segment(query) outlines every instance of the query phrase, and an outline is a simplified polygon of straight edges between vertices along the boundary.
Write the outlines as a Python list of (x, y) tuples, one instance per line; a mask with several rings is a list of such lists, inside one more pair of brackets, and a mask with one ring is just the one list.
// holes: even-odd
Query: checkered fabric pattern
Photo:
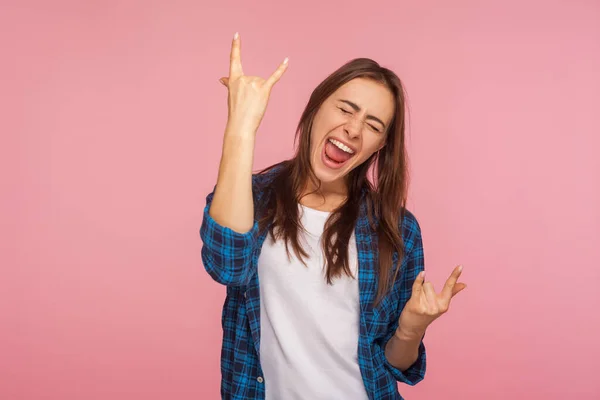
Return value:
[[(260, 334), (260, 304), (257, 268), (260, 251), (268, 232), (259, 233), (257, 221), (247, 233), (239, 233), (218, 224), (208, 213), (214, 192), (207, 195), (200, 232), (202, 243), (201, 256), (205, 269), (213, 279), (227, 287), (222, 316), (223, 339), (221, 354), (221, 394), (223, 399), (232, 400), (265, 399), (265, 383), (259, 358)], [(378, 306), (373, 306), (377, 287), (377, 237), (368, 220), (366, 202), (362, 202), (355, 229), (359, 269), (360, 325), (358, 345), (358, 361), (366, 390), (371, 400), (403, 399), (398, 390), (398, 381), (413, 386), (424, 378), (426, 367), (426, 354), (424, 344), (420, 343), (418, 360), (407, 370), (403, 372), (393, 367), (387, 360), (384, 353), (385, 345), (397, 329), (400, 313), (410, 297), (413, 282), (420, 271), (424, 270), (424, 260), (421, 230), (415, 216), (407, 210), (401, 228), (406, 248), (406, 254), (400, 266), (401, 270), (392, 289)], [(252, 181), (254, 205), (260, 204), (270, 179), (278, 168), (263, 174), (253, 174)], [(394, 252), (395, 269), (399, 258)]]

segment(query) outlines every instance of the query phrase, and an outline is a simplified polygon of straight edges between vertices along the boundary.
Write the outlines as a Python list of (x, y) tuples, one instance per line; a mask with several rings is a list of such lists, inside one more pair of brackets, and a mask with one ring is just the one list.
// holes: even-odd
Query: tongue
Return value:
[(347, 161), (350, 157), (351, 159), (352, 155), (340, 149), (339, 148), (328, 141), (326, 144), (325, 151), (326, 155), (333, 160), (339, 163), (340, 163)]

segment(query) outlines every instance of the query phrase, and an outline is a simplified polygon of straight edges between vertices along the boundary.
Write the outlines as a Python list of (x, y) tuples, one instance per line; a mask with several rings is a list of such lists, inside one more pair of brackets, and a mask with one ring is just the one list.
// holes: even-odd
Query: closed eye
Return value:
[(381, 131), (377, 128), (374, 126), (369, 124), (370, 127), (374, 130), (379, 133), (381, 133)]
[[(377, 132), (377, 133), (381, 133), (381, 131), (376, 127), (370, 124), (368, 124), (370, 128)], [(339, 109), (345, 114), (353, 114), (349, 111), (348, 111), (341, 107), (336, 107)]]

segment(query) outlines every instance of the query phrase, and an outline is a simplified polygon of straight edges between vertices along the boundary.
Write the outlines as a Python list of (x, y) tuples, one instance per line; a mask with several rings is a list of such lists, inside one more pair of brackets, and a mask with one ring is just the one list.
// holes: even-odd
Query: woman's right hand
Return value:
[(258, 77), (244, 75), (241, 64), (240, 49), (240, 36), (236, 33), (233, 40), (230, 57), (230, 66), (229, 77), (224, 77), (220, 79), (221, 83), (228, 88), (228, 120), (227, 125), (236, 130), (248, 130), (254, 133), (257, 131), (265, 112), (272, 88), (279, 80), (286, 70), (288, 65), (288, 59), (286, 58), (269, 78), (265, 79)]

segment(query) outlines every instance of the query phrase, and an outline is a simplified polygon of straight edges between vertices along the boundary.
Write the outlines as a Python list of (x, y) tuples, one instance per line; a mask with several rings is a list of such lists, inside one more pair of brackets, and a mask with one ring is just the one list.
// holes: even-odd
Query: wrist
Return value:
[(422, 340), (426, 329), (416, 328), (408, 328), (399, 326), (394, 335), (399, 339), (403, 341), (418, 341)]
[(245, 137), (249, 137), (254, 138), (258, 129), (258, 125), (253, 123), (242, 120), (228, 120), (226, 125), (225, 134), (227, 136)]

